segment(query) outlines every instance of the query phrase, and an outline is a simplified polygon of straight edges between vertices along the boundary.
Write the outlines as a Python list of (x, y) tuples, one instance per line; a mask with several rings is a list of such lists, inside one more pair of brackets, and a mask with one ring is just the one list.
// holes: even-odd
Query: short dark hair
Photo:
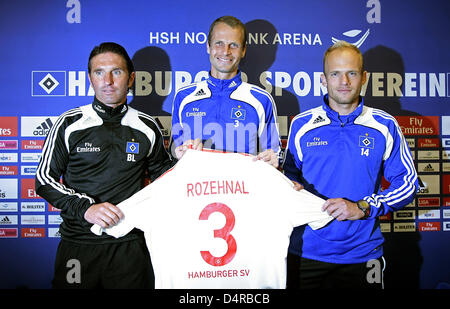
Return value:
[(215, 26), (219, 23), (224, 23), (233, 28), (237, 28), (235, 27), (241, 28), (241, 29), (243, 33), (243, 40), (242, 44), (243, 48), (245, 48), (248, 34), (247, 30), (245, 26), (240, 20), (235, 17), (231, 16), (223, 16), (218, 18), (211, 24), (211, 25), (209, 29), (208, 38), (208, 45), (210, 45), (212, 37), (212, 33), (214, 29)]
[(125, 48), (118, 44), (113, 42), (104, 42), (99, 45), (94, 47), (90, 54), (89, 58), (88, 67), (88, 72), (90, 75), (91, 71), (91, 59), (96, 56), (103, 53), (110, 52), (117, 54), (123, 57), (125, 61), (127, 66), (128, 73), (130, 76), (133, 71), (134, 73), (134, 67), (133, 63), (125, 49)]

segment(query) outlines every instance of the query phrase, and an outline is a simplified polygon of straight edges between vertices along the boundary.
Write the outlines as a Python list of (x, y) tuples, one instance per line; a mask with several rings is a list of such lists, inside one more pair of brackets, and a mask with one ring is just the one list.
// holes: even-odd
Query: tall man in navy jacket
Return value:
[[(417, 175), (409, 149), (399, 126), (392, 116), (383, 111), (365, 106), (360, 91), (366, 80), (366, 73), (363, 69), (363, 57), (358, 48), (342, 40), (329, 48), (324, 55), (322, 83), (327, 89), (328, 94), (324, 96), (322, 105), (297, 115), (292, 121), (285, 160), (283, 167), (286, 175), (292, 180), (300, 183), (308, 190), (326, 199), (323, 209), (336, 219), (320, 230), (314, 231), (307, 227), (303, 231), (298, 228), (292, 233), (288, 261), (288, 288), (320, 288), (339, 287), (343, 288), (382, 287), (384, 262), (382, 245), (384, 240), (379, 227), (378, 217), (400, 209), (412, 201), (418, 188)], [(391, 185), (381, 192), (380, 185), (383, 176)]]
[(224, 16), (217, 19), (211, 24), (208, 36), (207, 51), (211, 65), (208, 79), (189, 85), (178, 90), (174, 99), (172, 114), (172, 132), (173, 144), (179, 147), (185, 142), (191, 140), (201, 141), (206, 148), (212, 148), (229, 152), (237, 152), (257, 154), (257, 158), (267, 162), (277, 168), (280, 155), (280, 141), (276, 121), (277, 114), (275, 104), (271, 95), (260, 87), (244, 82), (239, 67), (239, 63), (246, 53), (246, 43), (247, 33), (244, 23), (232, 16)]

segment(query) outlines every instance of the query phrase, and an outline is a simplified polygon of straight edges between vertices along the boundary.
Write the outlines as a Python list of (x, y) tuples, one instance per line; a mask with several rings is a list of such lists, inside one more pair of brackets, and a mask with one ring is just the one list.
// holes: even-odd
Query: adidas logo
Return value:
[(199, 96), (206, 95), (205, 91), (202, 89), (201, 89), (198, 91), (197, 92), (194, 96)]
[(50, 118), (47, 118), (44, 122), (40, 123), (42, 124), (35, 129), (42, 129), (46, 130), (50, 129), (53, 125), (53, 124)]
[(313, 122), (313, 124), (316, 124), (324, 121), (326, 120), (319, 115)]
[(228, 87), (229, 88), (235, 87), (237, 84), (235, 81), (232, 81)]
[(33, 131), (33, 135), (36, 136), (45, 136), (49, 133), (48, 132), (53, 125), (53, 124), (50, 118), (48, 118), (43, 122)]
[(0, 220), (0, 222), (2, 225), (6, 224), (10, 224), (12, 223), (10, 219), (9, 220), (8, 216), (4, 216), (3, 219)]
[(423, 170), (425, 172), (431, 172), (435, 171), (431, 164), (429, 164), (425, 166)]

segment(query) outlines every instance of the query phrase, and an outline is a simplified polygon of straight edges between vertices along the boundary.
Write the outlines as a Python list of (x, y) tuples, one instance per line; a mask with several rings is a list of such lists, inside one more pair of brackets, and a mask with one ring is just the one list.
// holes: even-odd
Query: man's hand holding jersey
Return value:
[[(357, 204), (346, 199), (340, 198), (333, 198), (327, 200), (322, 207), (322, 211), (326, 211), (330, 216), (334, 217), (337, 221), (352, 220), (358, 220), (364, 218), (364, 213), (358, 208)], [(294, 185), (293, 189), (299, 191), (305, 188), (300, 184), (294, 181), (292, 181)]]
[(346, 199), (340, 198), (333, 198), (327, 200), (322, 207), (322, 210), (325, 211), (331, 216), (335, 218), (339, 221), (350, 220), (358, 220), (364, 217), (364, 213), (358, 208), (357, 204), (350, 201)]
[(203, 145), (201, 139), (197, 138), (199, 139), (191, 140), (187, 140), (181, 145), (175, 148), (175, 154), (177, 158), (177, 159), (181, 159), (184, 154), (188, 149), (199, 150), (201, 151), (203, 149)]
[(94, 204), (90, 206), (87, 210), (84, 215), (85, 220), (92, 224), (96, 224), (102, 227), (102, 228), (106, 228), (111, 227), (119, 223), (119, 222), (124, 216), (121, 210), (116, 206), (112, 204), (107, 202), (102, 203)]
[(302, 184), (301, 184), (295, 181), (292, 181), (292, 182), (294, 185), (294, 190), (299, 191), (305, 188), (304, 187)]
[(274, 152), (273, 149), (267, 149), (255, 156), (254, 160), (261, 160), (271, 165), (276, 168), (278, 168), (279, 162), (278, 164), (279, 161), (277, 153)]
[[(322, 211), (326, 211), (330, 216), (334, 217), (337, 221), (352, 220), (358, 220), (364, 217), (364, 213), (358, 208), (357, 204), (350, 201), (346, 199), (340, 198), (334, 198), (326, 200), (322, 207)], [(298, 191), (305, 189), (303, 185), (294, 181), (292, 181), (294, 185), (294, 189)]]
[[(326, 211), (330, 216), (334, 217), (337, 221), (352, 220), (358, 220), (364, 217), (364, 213), (358, 208), (357, 204), (350, 201), (346, 199), (340, 198), (334, 198), (326, 200), (322, 207), (322, 211)], [(304, 186), (294, 181), (292, 181), (294, 185), (294, 189), (297, 191), (304, 189)]]

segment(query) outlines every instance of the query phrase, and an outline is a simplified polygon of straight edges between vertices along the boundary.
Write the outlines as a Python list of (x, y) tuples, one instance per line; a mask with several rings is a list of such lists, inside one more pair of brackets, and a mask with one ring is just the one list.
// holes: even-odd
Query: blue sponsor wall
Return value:
[(176, 89), (207, 76), (209, 62), (206, 50), (206, 37), (210, 23), (221, 15), (234, 15), (246, 24), (250, 33), (247, 56), (240, 65), (248, 80), (268, 90), (276, 100), (282, 136), (286, 139), (290, 119), (298, 113), (319, 105), (324, 91), (320, 84), (323, 52), (337, 39), (344, 39), (359, 46), (364, 55), (366, 70), (370, 73), (364, 92), (367, 105), (383, 109), (398, 117), (414, 156), (421, 180), (421, 192), (413, 203), (402, 212), (381, 218), (380, 222), (386, 239), (385, 252), (387, 262), (385, 288), (445, 288), (450, 286), (450, 162), (450, 120), (449, 113), (450, 43), (448, 37), (450, 4), (447, 0), (425, 1), (417, 0), (265, 1), (227, 1), (226, 5), (210, 1), (158, 1), (86, 0), (0, 1), (1, 63), (0, 88), (3, 95), (0, 116), (0, 253), (0, 288), (50, 288), (55, 254), (58, 242), (58, 212), (35, 194), (32, 187), (33, 169), (38, 163), (41, 143), (54, 117), (71, 108), (90, 103), (93, 98), (87, 75), (87, 60), (91, 49), (100, 42), (114, 41), (123, 45), (133, 59), (137, 72), (134, 95), (128, 98), (132, 106), (157, 117), (167, 138), (170, 133), (170, 119), (172, 99)]

